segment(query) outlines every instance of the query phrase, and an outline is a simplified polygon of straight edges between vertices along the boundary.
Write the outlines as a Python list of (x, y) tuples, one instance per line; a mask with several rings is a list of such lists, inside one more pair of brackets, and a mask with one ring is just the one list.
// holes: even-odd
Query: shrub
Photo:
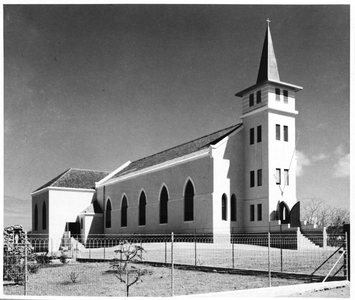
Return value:
[(60, 262), (64, 264), (68, 263), (68, 256), (66, 252), (64, 251), (62, 251), (60, 256), (59, 257)]
[(49, 253), (42, 253), (44, 254), (36, 255), (35, 258), (38, 264), (43, 265), (47, 265), (52, 262), (52, 257), (47, 255)]
[(79, 277), (84, 271), (80, 272), (77, 272), (74, 271), (70, 272), (69, 276), (70, 280), (74, 283), (76, 283)]

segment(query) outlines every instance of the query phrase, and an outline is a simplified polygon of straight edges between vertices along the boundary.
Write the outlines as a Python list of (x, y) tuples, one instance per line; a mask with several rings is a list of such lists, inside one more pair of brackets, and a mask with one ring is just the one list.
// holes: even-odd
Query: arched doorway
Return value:
[(282, 221), (281, 222), (282, 224), (286, 224), (290, 223), (290, 210), (287, 204), (283, 201), (282, 201), (278, 203), (278, 219)]

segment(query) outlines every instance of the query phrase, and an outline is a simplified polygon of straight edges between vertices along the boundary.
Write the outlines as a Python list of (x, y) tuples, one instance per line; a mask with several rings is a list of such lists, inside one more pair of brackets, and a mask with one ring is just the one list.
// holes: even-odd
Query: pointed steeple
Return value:
[(276, 58), (274, 50), (272, 41), (270, 28), (269, 25), (270, 21), (271, 20), (267, 19), (267, 26), (265, 38), (262, 53), (257, 80), (256, 84), (257, 83), (270, 80), (273, 81), (280, 81)]

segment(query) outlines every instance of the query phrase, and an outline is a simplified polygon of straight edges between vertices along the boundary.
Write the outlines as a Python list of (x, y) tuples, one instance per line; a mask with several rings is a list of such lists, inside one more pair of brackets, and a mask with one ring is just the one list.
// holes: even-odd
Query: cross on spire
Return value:
[(268, 17), (266, 21), (267, 23), (268, 28), (270, 23), (271, 22), (269, 18)]

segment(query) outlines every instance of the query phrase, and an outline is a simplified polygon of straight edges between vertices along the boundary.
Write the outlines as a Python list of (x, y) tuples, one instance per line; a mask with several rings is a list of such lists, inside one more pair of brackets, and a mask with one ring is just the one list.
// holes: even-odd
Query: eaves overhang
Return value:
[(296, 92), (303, 89), (303, 87), (292, 84), (286, 83), (287, 82), (269, 80), (265, 80), (265, 81), (260, 82), (235, 94), (236, 95), (234, 96), (241, 97), (246, 94), (252, 90), (257, 89), (258, 87), (269, 83), (283, 87), (286, 87), (295, 91)]
[(91, 193), (95, 192), (95, 191), (94, 187), (93, 189), (73, 188), (63, 187), (53, 187), (49, 186), (37, 191), (31, 193), (31, 194), (29, 195), (34, 196), (41, 193), (51, 190), (67, 191), (78, 192), (91, 192)]

